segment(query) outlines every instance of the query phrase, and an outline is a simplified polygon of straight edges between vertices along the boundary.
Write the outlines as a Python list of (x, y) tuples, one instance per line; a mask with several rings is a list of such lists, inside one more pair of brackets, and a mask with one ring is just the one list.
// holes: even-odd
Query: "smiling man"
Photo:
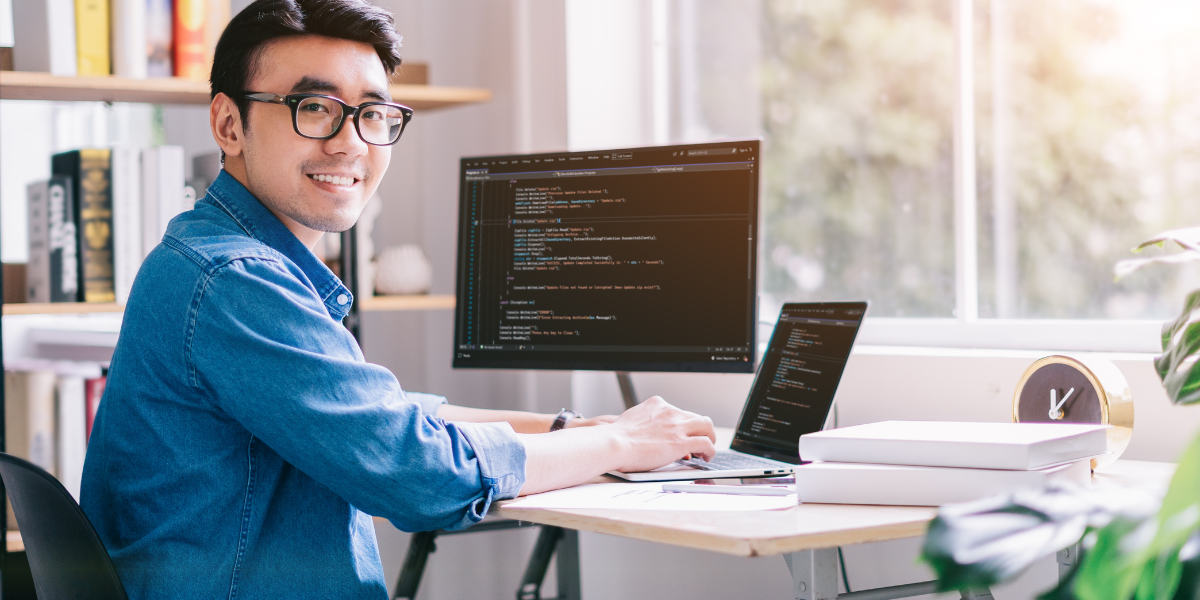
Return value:
[(653, 398), (616, 418), (576, 419), (565, 430), (550, 432), (556, 416), (449, 406), (442, 397), (406, 392), (388, 370), (365, 362), (357, 343), (340, 324), (354, 298), (309, 249), (325, 234), (351, 227), (378, 186), (411, 112), (388, 97), (388, 74), (400, 64), (399, 41), (390, 14), (359, 0), (258, 0), (232, 19), (214, 54), (210, 116), (212, 132), (225, 157), (224, 170), (195, 209), (172, 221), (161, 244), (149, 254), (134, 284), (88, 450), (81, 503), (110, 553), (131, 598), (386, 598), (371, 515), (383, 516), (407, 531), (468, 527), (482, 519), (493, 501), (579, 483), (611, 469), (640, 470), (657, 467), (689, 454), (712, 457), (712, 421)]

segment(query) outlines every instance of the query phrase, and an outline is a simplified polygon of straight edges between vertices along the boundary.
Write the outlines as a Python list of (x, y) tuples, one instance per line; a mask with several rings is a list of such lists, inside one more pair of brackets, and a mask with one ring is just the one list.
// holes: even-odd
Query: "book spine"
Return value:
[(148, 54), (147, 45), (146, 0), (112, 0), (111, 21), (111, 43), (113, 67), (113, 75), (134, 79), (145, 79), (147, 75)]
[(111, 73), (109, 45), (110, 40), (109, 13), (108, 0), (76, 0), (75, 5), (77, 54), (78, 58), (78, 76), (105, 76)]
[(136, 148), (121, 147), (112, 149), (112, 235), (115, 301), (123, 305), (127, 302), (135, 277), (142, 261), (142, 236), (140, 190), (141, 186), (140, 153)]
[[(28, 405), (29, 373), (5, 371), (5, 401), (4, 406), (5, 426), (5, 446), (3, 451), (11, 455), (28, 460), (29, 456), (29, 426)], [(8, 503), (8, 530), (16, 530), (17, 526), (11, 503)]]
[(86, 411), (86, 440), (90, 443), (90, 437), (92, 433), (96, 415), (106, 386), (106, 375), (96, 378), (92, 378), (85, 380), (85, 391), (87, 400)]
[(86, 453), (86, 415), (87, 403), (84, 378), (77, 375), (63, 375), (58, 378), (57, 410), (58, 424), (57, 434), (59, 467), (58, 479), (77, 501), (79, 500), (84, 462)]
[(26, 301), (32, 303), (43, 303), (50, 302), (50, 259), (48, 219), (50, 181), (40, 181), (27, 185), (28, 215), (28, 242), (29, 252), (26, 277)]
[(87, 302), (115, 302), (112, 226), (111, 150), (105, 149), (86, 149), (80, 151), (81, 197), (79, 215), (81, 261), (84, 278), (83, 299)]
[(172, 0), (144, 0), (146, 4), (146, 28), (147, 76), (152, 77), (170, 77), (174, 75), (173, 44), (174, 36), (173, 9)]
[(26, 71), (47, 72), (59, 76), (77, 76), (76, 28), (74, 0), (21, 0), (13, 4), (13, 21), (22, 25), (14, 31), (13, 61), (15, 70)]
[(55, 428), (56, 422), (56, 403), (55, 398), (56, 374), (52, 371), (35, 371), (28, 374), (27, 384), (28, 414), (28, 432), (29, 447), (27, 451), (28, 460), (49, 472), (53, 475), (57, 475), (56, 443)]
[(215, 47), (220, 37), (231, 18), (231, 0), (207, 0), (207, 17), (205, 33), (205, 65), (209, 70), (214, 61)]
[(49, 298), (49, 302), (74, 302), (79, 300), (78, 238), (76, 229), (74, 205), (72, 192), (73, 184), (69, 177), (57, 176), (49, 181), (47, 197), (48, 205)]
[(211, 65), (205, 64), (206, 49), (205, 43), (207, 15), (205, 0), (175, 0), (174, 9), (174, 40), (175, 76), (200, 81), (208, 79)]

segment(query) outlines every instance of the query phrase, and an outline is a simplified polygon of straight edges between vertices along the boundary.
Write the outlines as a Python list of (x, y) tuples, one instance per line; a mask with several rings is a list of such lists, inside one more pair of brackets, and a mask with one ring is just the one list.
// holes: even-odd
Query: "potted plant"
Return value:
[[(1071, 572), (1061, 579), (1059, 585), (1040, 597), (1044, 600), (1191, 600), (1200, 598), (1200, 436), (1196, 436), (1182, 456), (1164, 498), (1142, 490), (1098, 491), (1063, 488), (1017, 494), (944, 507), (929, 527), (921, 558), (933, 567), (943, 592), (990, 586), (1014, 577), (1036, 561), (1079, 543), (1081, 552)], [(1169, 397), (1177, 405), (1200, 403), (1200, 289), (1188, 294), (1182, 314), (1162, 329), (1163, 354), (1153, 361)], [(1152, 258), (1121, 261), (1114, 269), (1118, 279), (1147, 264), (1177, 264), (1200, 259), (1200, 228), (1167, 231), (1135, 248), (1135, 253), (1151, 245), (1177, 244), (1184, 251)]]

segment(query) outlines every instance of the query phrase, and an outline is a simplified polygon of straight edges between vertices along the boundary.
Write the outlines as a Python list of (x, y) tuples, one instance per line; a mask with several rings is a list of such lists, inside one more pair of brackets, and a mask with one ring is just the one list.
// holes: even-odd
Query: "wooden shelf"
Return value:
[(411, 295), (407, 296), (377, 296), (361, 298), (360, 311), (391, 311), (424, 310), (453, 309), (455, 305), (455, 297), (451, 295)]
[[(210, 101), (210, 88), (207, 82), (170, 78), (155, 78), (136, 80), (109, 76), (99, 77), (61, 77), (43, 73), (16, 71), (0, 71), (0, 99), (66, 101), (138, 102), (142, 103), (208, 105)], [(492, 93), (485, 89), (404, 84), (395, 84), (389, 87), (394, 100), (418, 110), (428, 110), (489, 101)]]
[[(377, 296), (360, 299), (360, 311), (405, 311), (451, 309), (455, 307), (455, 297), (451, 295), (413, 295), (409, 296)], [(3, 315), (68, 314), (101, 313), (118, 313), (124, 310), (124, 306), (114, 303), (27, 303), (7, 304), (3, 305)]]
[(118, 313), (124, 310), (123, 305), (111, 303), (62, 302), (60, 303), (26, 303), (4, 304), (3, 309), (3, 315), (68, 314), (103, 313)]

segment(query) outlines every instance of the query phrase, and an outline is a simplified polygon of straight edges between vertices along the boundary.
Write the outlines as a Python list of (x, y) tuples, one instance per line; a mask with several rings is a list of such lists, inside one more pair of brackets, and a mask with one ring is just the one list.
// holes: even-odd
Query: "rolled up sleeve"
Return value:
[(515, 497), (525, 481), (525, 447), (509, 425), (448, 422), (434, 416), (444, 397), (403, 391), (391, 371), (365, 362), (352, 335), (330, 316), (321, 299), (281, 262), (265, 258), (236, 260), (218, 269), (201, 285), (189, 316), (191, 333), (186, 351), (192, 383), (219, 407), (287, 461), (364, 512), (389, 519), (402, 530), (413, 531), (467, 527), (483, 518), (494, 500)]

